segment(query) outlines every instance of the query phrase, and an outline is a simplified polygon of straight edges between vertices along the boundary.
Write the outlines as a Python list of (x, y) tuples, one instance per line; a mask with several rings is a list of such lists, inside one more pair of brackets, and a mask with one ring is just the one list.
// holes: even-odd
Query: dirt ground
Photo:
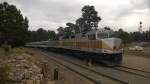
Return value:
[[(125, 51), (124, 55), (123, 56), (123, 60), (122, 65), (125, 66), (132, 68), (133, 68), (146, 71), (149, 72), (150, 72), (150, 47), (147, 47), (143, 49), (145, 50), (140, 52), (138, 51)], [(21, 64), (23, 60), (23, 64), (25, 62), (24, 59), (24, 58), (29, 57), (30, 60), (32, 59), (32, 61), (31, 60), (30, 62), (34, 62), (32, 63), (34, 64), (35, 62), (35, 65), (41, 65), (39, 64), (47, 60), (47, 57), (43, 56), (41, 55), (43, 54), (39, 53), (32, 49), (26, 48), (19, 48), (14, 51), (12, 52), (16, 52), (15, 53), (10, 56), (9, 58), (10, 60), (10, 57), (14, 57), (12, 58), (13, 60), (17, 60), (16, 62), (20, 61), (21, 59), (21, 63), (18, 64)], [(49, 77), (49, 81), (48, 79), (49, 84), (54, 84), (54, 81), (52, 81), (50, 76), (47, 77)], [(4, 54), (1, 53), (4, 53), (0, 47), (0, 57), (4, 57)], [(41, 75), (42, 75), (41, 72), (42, 71), (37, 72)], [(22, 67), (23, 66), (25, 65), (18, 65)], [(42, 66), (38, 66), (40, 70), (40, 68)], [(31, 68), (33, 67), (31, 66), (30, 66)], [(37, 70), (38, 69), (34, 70), (37, 71)], [(13, 55), (14, 55), (15, 56), (11, 56)], [(15, 57), (16, 56), (17, 54), (17, 57)], [(28, 60), (26, 61), (30, 61), (29, 60)], [(42, 58), (40, 57), (42, 56)], [(1, 59), (0, 61), (2, 61)], [(28, 62), (26, 63), (30, 63)], [(13, 64), (12, 62), (11, 64)], [(21, 57), (23, 58), (20, 58)], [(32, 70), (33, 72), (33, 69)]]
[(127, 66), (133, 68), (142, 70), (150, 72), (150, 47), (145, 47), (143, 51), (131, 51), (127, 50), (129, 51), (126, 50), (124, 53), (123, 58), (123, 63), (121, 63), (125, 66)]
[(132, 68), (141, 70), (145, 71), (150, 72), (150, 59), (149, 58), (141, 57), (133, 55), (125, 55), (124, 54), (123, 59), (122, 65), (125, 66)]

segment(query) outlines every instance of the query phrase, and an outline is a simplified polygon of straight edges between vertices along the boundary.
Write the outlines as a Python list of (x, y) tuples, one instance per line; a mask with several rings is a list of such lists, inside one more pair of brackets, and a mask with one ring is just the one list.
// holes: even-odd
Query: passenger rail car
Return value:
[(122, 61), (122, 43), (121, 39), (113, 37), (112, 36), (112, 31), (110, 30), (103, 29), (99, 30), (93, 30), (87, 33), (83, 36), (80, 34), (78, 34), (74, 37), (76, 38), (65, 39), (63, 39), (52, 41), (33, 42), (29, 43), (25, 46), (35, 47), (50, 48), (54, 48), (59, 50), (59, 49), (63, 50), (62, 49), (75, 53), (84, 53), (87, 55), (83, 55), (82, 58), (86, 58), (91, 59), (94, 61), (101, 62), (108, 64), (109, 63), (116, 64), (120, 64)]

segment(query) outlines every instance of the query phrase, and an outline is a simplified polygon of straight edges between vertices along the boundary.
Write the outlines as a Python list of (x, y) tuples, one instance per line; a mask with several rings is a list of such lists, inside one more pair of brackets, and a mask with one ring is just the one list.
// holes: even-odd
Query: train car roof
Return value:
[(28, 42), (31, 43), (41, 43), (50, 42), (48, 41), (41, 41), (37, 42)]

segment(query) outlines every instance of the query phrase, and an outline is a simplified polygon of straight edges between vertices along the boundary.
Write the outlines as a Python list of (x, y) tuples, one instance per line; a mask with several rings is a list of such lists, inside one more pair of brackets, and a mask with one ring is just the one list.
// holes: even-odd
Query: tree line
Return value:
[(115, 31), (115, 37), (121, 38), (124, 44), (125, 44), (133, 42), (150, 42), (150, 30), (144, 31), (141, 33), (137, 31), (135, 32), (127, 32), (122, 29), (117, 30), (119, 31)]
[(43, 41), (52, 40), (56, 40), (57, 38), (57, 36), (55, 31), (45, 30), (42, 28), (37, 29), (39, 30), (33, 31), (29, 31), (29, 35), (28, 42), (32, 42)]
[[(88, 31), (95, 30), (98, 28), (98, 24), (102, 19), (99, 15), (98, 17), (98, 12), (96, 11), (94, 6), (86, 5), (81, 9), (81, 16), (77, 19), (76, 19), (75, 23), (67, 22), (65, 27), (61, 27), (57, 28), (57, 34), (55, 31), (49, 30), (44, 30), (44, 28), (39, 28), (38, 30), (34, 31), (28, 30), (28, 25), (29, 21), (27, 17), (22, 15), (20, 10), (16, 8), (16, 6), (15, 5), (11, 5), (6, 2), (2, 2), (4, 3), (0, 3), (0, 45), (7, 43), (8, 44), (15, 47), (16, 46), (20, 46), (25, 45), (26, 42), (47, 41), (45, 40), (57, 40), (61, 37), (66, 38), (70, 38), (76, 34), (80, 33), (81, 34), (83, 35), (87, 33)], [(138, 41), (150, 41), (150, 31), (146, 31), (142, 33), (136, 32), (132, 32), (128, 33), (122, 29), (117, 30), (119, 31), (115, 31), (115, 35), (113, 36), (121, 38), (125, 44), (128, 43)], [(103, 28), (110, 29), (109, 27), (105, 27)]]
[[(118, 29), (120, 30), (114, 31), (114, 33), (113, 37), (117, 37), (122, 39), (123, 43), (126, 44), (133, 42), (150, 42), (150, 31), (146, 30), (148, 31), (144, 31), (141, 33), (137, 31), (138, 32), (128, 32), (122, 29), (122, 28)], [(30, 34), (29, 42), (44, 41), (49, 40), (59, 40), (60, 35), (61, 36), (60, 34), (63, 34), (65, 35), (65, 39), (66, 38), (70, 37), (69, 33), (70, 34), (70, 32), (67, 32), (65, 30), (65, 34), (64, 31), (61, 33), (56, 33), (55, 31), (45, 30), (42, 28), (37, 29), (39, 30), (34, 31), (30, 31), (29, 30)], [(104, 27), (104, 29), (113, 29), (109, 27), (108, 27)], [(57, 29), (63, 29), (62, 27), (60, 28), (60, 27)], [(73, 35), (73, 32), (71, 32), (72, 34), (71, 35)], [(57, 30), (59, 31), (61, 30)]]

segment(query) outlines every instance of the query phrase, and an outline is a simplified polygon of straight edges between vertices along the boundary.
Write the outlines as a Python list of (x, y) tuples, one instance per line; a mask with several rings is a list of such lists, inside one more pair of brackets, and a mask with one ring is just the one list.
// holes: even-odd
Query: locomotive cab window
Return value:
[(108, 38), (108, 36), (109, 38), (108, 33), (98, 33), (97, 36), (98, 38), (103, 39), (104, 38)]

